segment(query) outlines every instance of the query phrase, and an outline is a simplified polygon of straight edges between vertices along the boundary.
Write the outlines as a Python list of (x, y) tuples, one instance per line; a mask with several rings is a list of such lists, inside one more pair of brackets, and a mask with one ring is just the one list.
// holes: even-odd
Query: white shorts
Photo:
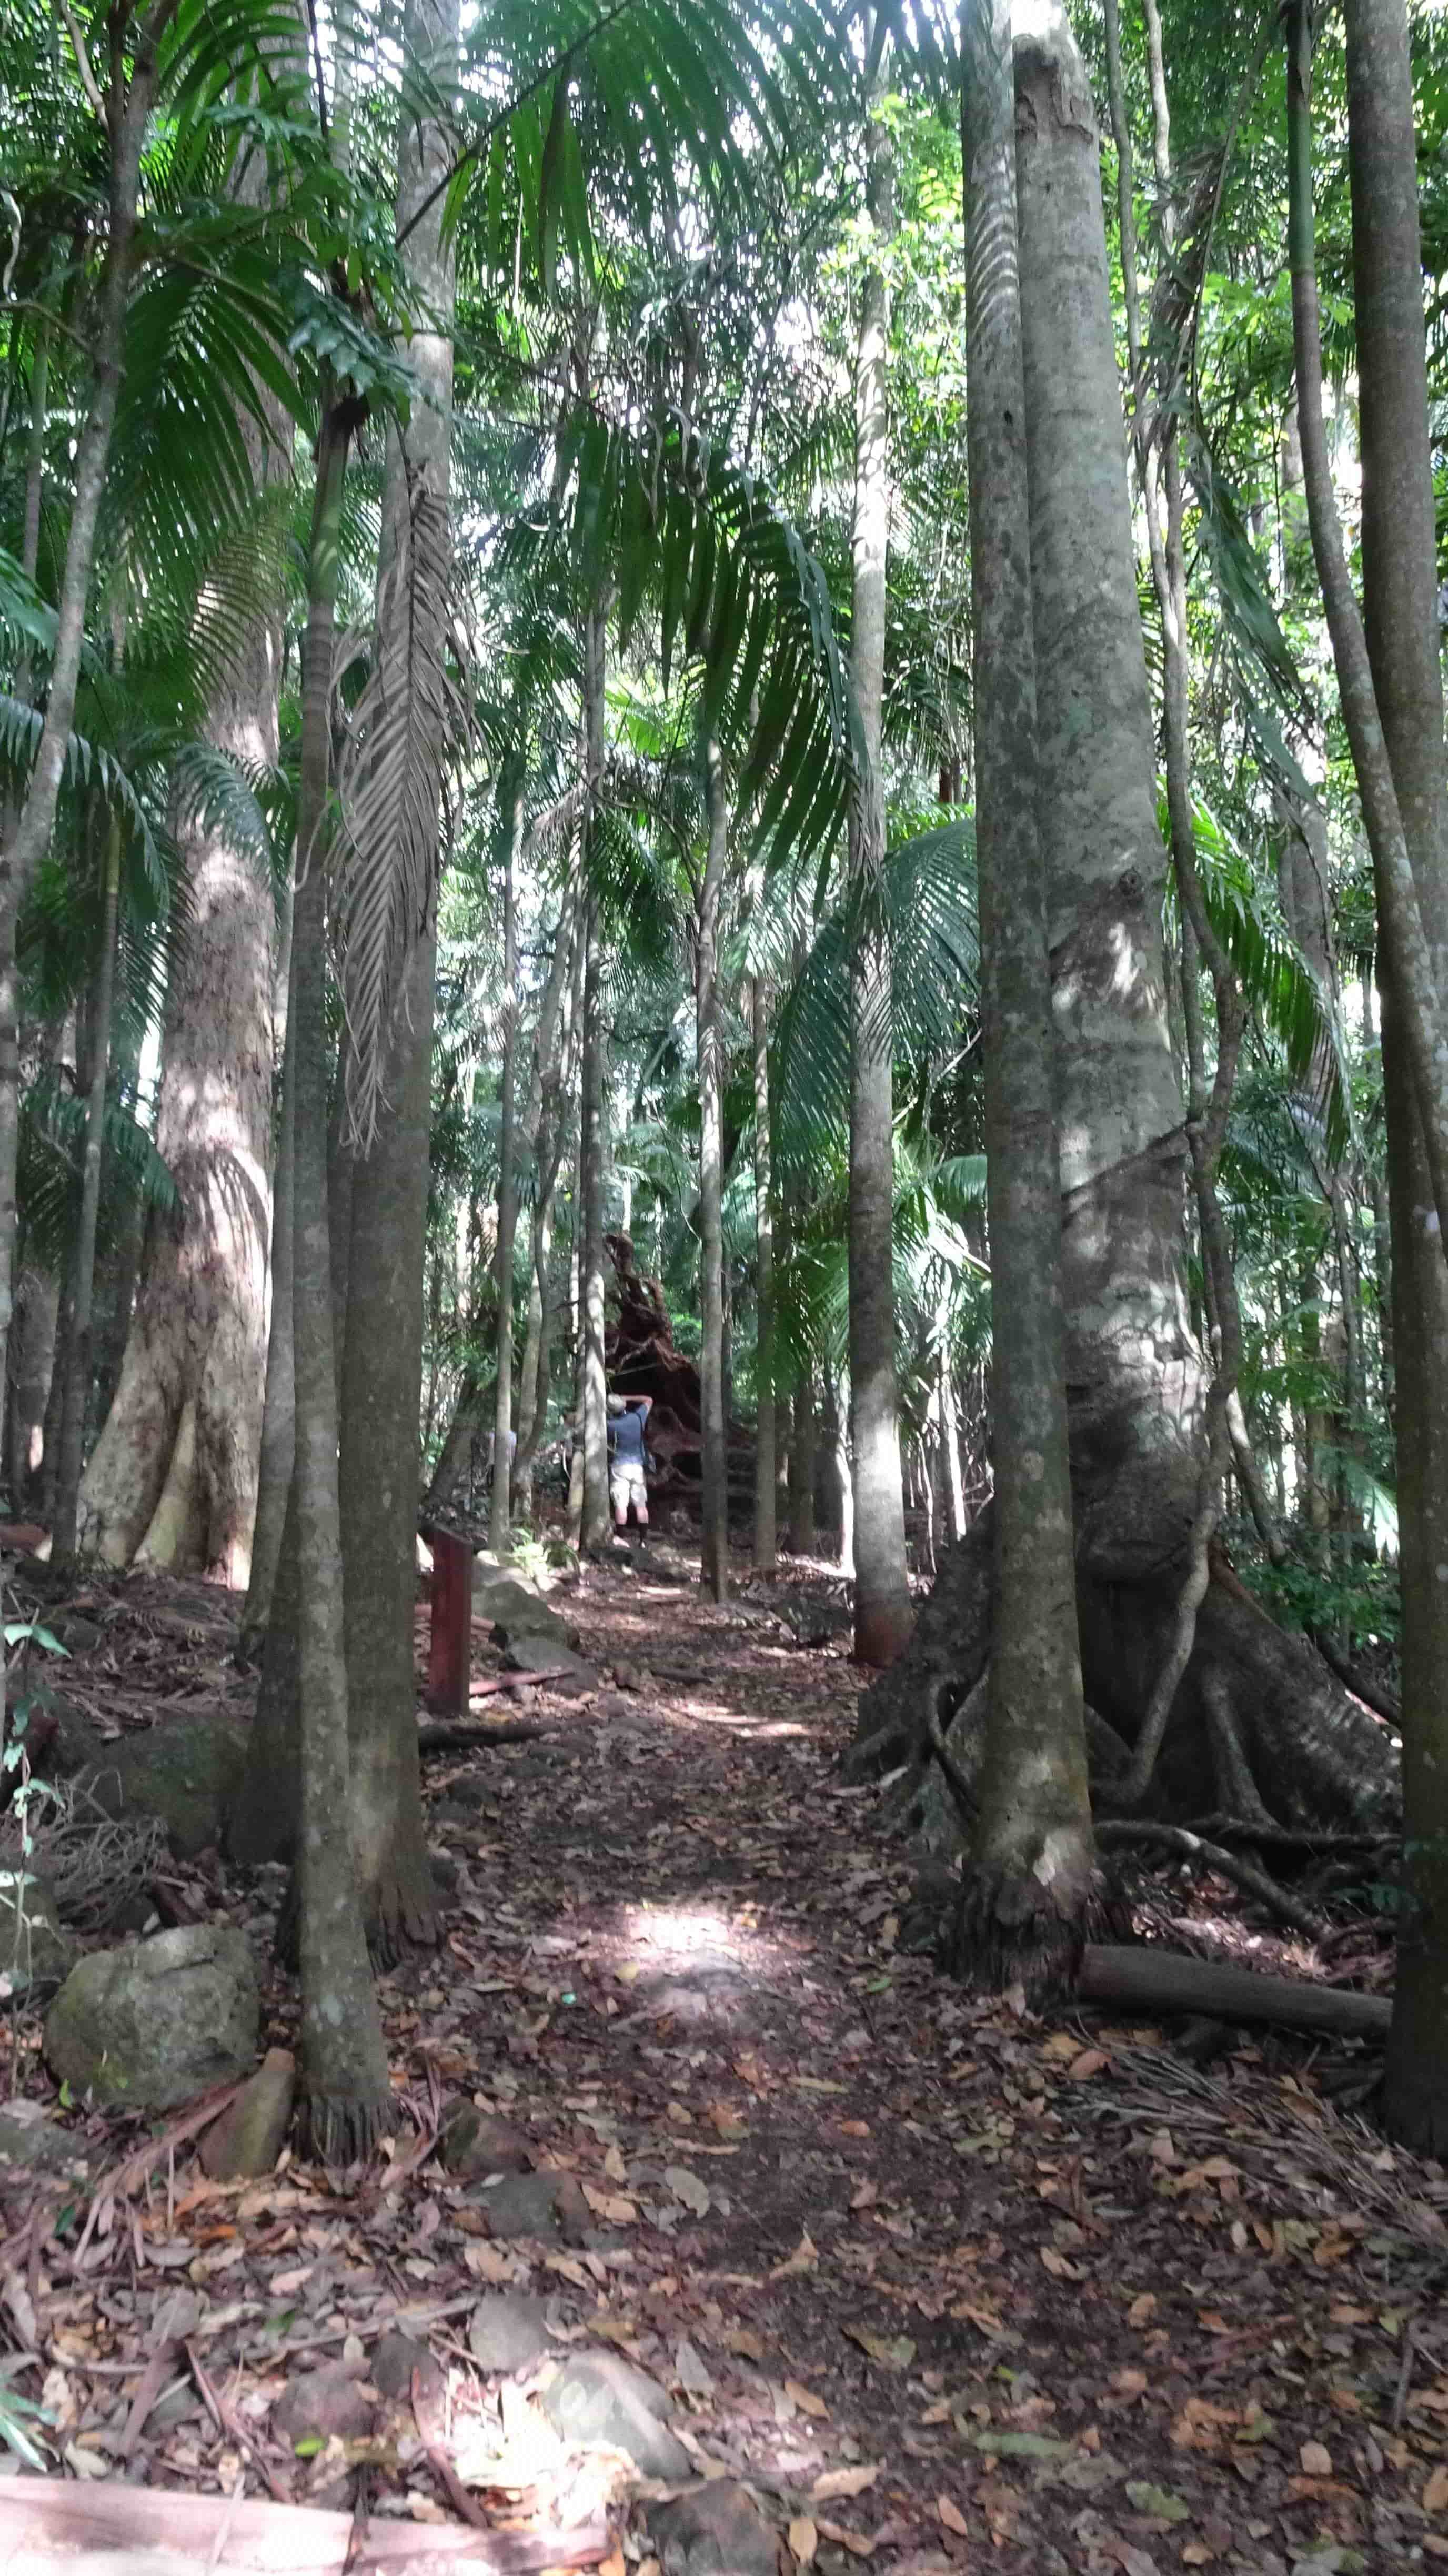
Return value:
[(644, 1467), (636, 1461), (615, 1461), (610, 1472), (610, 1500), (616, 1517), (625, 1517), (631, 1502), (640, 1513), (647, 1513), (648, 1499)]

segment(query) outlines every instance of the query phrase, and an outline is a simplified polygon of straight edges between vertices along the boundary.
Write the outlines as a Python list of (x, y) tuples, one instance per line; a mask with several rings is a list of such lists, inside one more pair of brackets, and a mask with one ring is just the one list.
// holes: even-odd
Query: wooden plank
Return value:
[[(122, 2481), (73, 2482), (57, 2478), (19, 2477), (0, 2480), (0, 2576), (54, 2576), (57, 2562), (82, 2561), (78, 2576), (181, 2576), (182, 2568), (219, 2567), (247, 2576), (342, 2576), (354, 2538), (353, 2516), (304, 2506), (130, 2485)], [(429, 2524), (372, 2516), (366, 2523), (350, 2561), (349, 2576), (446, 2576), (450, 2569), (488, 2571), (488, 2576), (532, 2576), (533, 2571), (594, 2565), (610, 2553), (611, 2537), (603, 2521), (566, 2529), (479, 2530), (460, 2524)]]

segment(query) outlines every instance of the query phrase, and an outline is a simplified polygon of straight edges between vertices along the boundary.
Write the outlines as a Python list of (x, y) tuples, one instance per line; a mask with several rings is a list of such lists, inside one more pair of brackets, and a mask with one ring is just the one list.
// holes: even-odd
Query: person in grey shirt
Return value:
[(630, 1504), (633, 1508), (640, 1545), (646, 1545), (649, 1517), (646, 1475), (645, 1424), (654, 1399), (646, 1395), (626, 1398), (611, 1394), (608, 1399), (609, 1424), (610, 1498), (616, 1532), (621, 1535), (626, 1531)]

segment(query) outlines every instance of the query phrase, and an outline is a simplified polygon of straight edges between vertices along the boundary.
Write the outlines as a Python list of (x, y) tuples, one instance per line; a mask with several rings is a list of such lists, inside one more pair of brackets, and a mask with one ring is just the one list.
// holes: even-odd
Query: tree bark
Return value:
[(495, 1274), (497, 1303), (493, 1467), (489, 1538), (494, 1550), (504, 1554), (510, 1545), (513, 1425), (514, 1267), (518, 1216), (517, 1127), (516, 1107), (519, 1005), (516, 918), (516, 867), (522, 839), (522, 760), (506, 767), (499, 791), (503, 840), (502, 900), (503, 956), (502, 1036), (503, 1043), (498, 1222)]
[[(611, 1527), (608, 1485), (604, 1243), (606, 1037), (603, 1004), (603, 960), (597, 896), (590, 885), (587, 848), (584, 863), (586, 918), (584, 970), (580, 1145), (579, 1154), (583, 1226), (580, 1279), (581, 1326), (579, 1380), (583, 1438), (583, 1485), (579, 1540), (585, 1549), (606, 1545)], [(605, 617), (602, 608), (590, 610), (585, 637), (586, 766), (589, 800), (584, 831), (592, 842), (603, 763), (605, 700)]]
[[(855, 1654), (862, 1663), (886, 1666), (907, 1642), (913, 1620), (906, 1557), (896, 1375), (893, 1276), (893, 1045), (889, 946), (876, 909), (885, 853), (885, 817), (880, 764), (890, 499), (887, 367), (890, 294), (883, 269), (872, 265), (862, 282), (854, 383), (855, 459), (851, 672), (869, 766), (852, 805), (849, 829), (850, 882), (858, 913), (851, 969), (851, 1055), (849, 1237), (850, 1424), (854, 1475)], [(867, 203), (875, 238), (883, 248), (894, 237), (894, 144), (872, 101), (866, 127)]]
[[(1440, 995), (1448, 990), (1448, 813), (1445, 800), (1433, 485), (1429, 444), (1413, 95), (1404, 0), (1348, 0), (1346, 15), (1349, 145), (1363, 478), (1362, 554), (1367, 645), (1434, 977)], [(1392, 949), (1383, 1026), (1392, 1207), (1403, 1624), (1404, 1881), (1410, 1905), (1400, 1925), (1395, 1999), (1385, 2078), (1385, 2111), (1391, 2132), (1421, 2155), (1448, 2154), (1448, 1588), (1441, 1561), (1448, 1520), (1448, 1270), (1429, 1202), (1422, 1101), (1403, 1073), (1412, 959)]]
[[(272, 1179), (275, 904), (269, 872), (193, 809), (177, 816), (177, 835), (189, 895), (187, 935), (175, 961), (166, 1004), (155, 1142), (177, 1185), (179, 1211), (148, 1222), (140, 1291), (116, 1395), (85, 1476), (79, 1513), (82, 1544), (109, 1562), (197, 1566), (241, 1590), (248, 1586), (257, 1498), (268, 1338), (267, 1255)], [(250, 772), (277, 762), (282, 612), (252, 620), (207, 720), (207, 739)], [(256, 388), (265, 430), (249, 408), (238, 407), (236, 427), (258, 489), (290, 472), (291, 428), (276, 399)], [(237, 203), (262, 205), (266, 189), (265, 155), (256, 154), (237, 183)], [(183, 1473), (173, 1452), (189, 1406), (191, 1459)]]
[(326, 1023), (326, 826), (329, 798), (330, 705), (341, 506), (349, 431), (331, 388), (324, 382), (311, 545), (298, 823), (299, 879), (294, 910), (295, 1146), (294, 1308), (296, 1421), (295, 1489), (300, 1701), (301, 1824), (299, 1861), (302, 2127), (310, 2146), (324, 2161), (345, 2161), (366, 2151), (393, 2117), (384, 2042), (367, 1953), (352, 1836), (342, 1557), (338, 1486), (338, 1427), (327, 1166), (329, 1052)]
[(294, 1320), (293, 1316), (295, 1089), (290, 1006), (280, 1071), (281, 1097), (273, 1191), (270, 1257), (270, 1314), (257, 1495), (249, 1589), (242, 1631), (248, 1655), (269, 1626), (295, 1458)]
[(1011, 0), (963, 0), (963, 156), (966, 204), (967, 360), (977, 839), (989, 1230), (994, 1297), (993, 1382), (996, 1565), (986, 1753), (959, 1930), (963, 1963), (999, 1985), (1023, 1971), (1035, 1985), (1051, 1978), (1078, 1945), (1095, 1872), (1076, 1611), (1060, 1277), (1061, 1218), (1044, 872), (1035, 806), (1037, 724), (1017, 233)]
[(711, 738), (704, 747), (708, 838), (705, 866), (699, 885), (695, 931), (696, 1054), (700, 1109), (701, 1350), (700, 1375), (702, 1446), (702, 1521), (701, 1584), (717, 1603), (728, 1599), (728, 1458), (724, 1374), (722, 1053), (719, 1020), (718, 973), (719, 912), (728, 859), (729, 813), (720, 744)]
[(52, 1553), (53, 1562), (68, 1563), (76, 1555), (78, 1506), (91, 1375), (96, 1243), (103, 1161), (106, 1093), (109, 1072), (119, 903), (121, 840), (119, 819), (109, 818), (104, 866), (101, 946), (91, 1027), (92, 1059), (74, 1273), (74, 1297), (63, 1390)]
[(767, 986), (759, 972), (750, 979), (755, 1119), (754, 1172), (756, 1264), (756, 1435), (753, 1563), (756, 1576), (773, 1581), (777, 1568), (776, 1494), (776, 1414), (774, 1376), (774, 1266), (770, 1134), (770, 1109)]

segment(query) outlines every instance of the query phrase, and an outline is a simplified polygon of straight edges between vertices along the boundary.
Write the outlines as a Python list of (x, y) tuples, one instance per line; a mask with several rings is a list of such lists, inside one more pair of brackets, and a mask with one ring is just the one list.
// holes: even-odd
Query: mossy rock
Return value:
[(223, 1926), (188, 1926), (165, 1932), (123, 1949), (90, 1953), (72, 1970), (47, 2015), (44, 2043), (46, 2059), (55, 2077), (102, 2104), (161, 2112), (187, 2103), (212, 2087), (248, 2074), (255, 2060), (260, 2016), (258, 1987), (248, 1944), (242, 1932)]
[(106, 1812), (114, 1816), (153, 1816), (163, 1824), (174, 1855), (189, 1860), (219, 1841), (226, 1812), (240, 1784), (246, 1760), (246, 1733), (237, 1723), (212, 1711), (166, 1719), (149, 1731), (128, 1736), (106, 1749), (105, 1758), (83, 1782)]

